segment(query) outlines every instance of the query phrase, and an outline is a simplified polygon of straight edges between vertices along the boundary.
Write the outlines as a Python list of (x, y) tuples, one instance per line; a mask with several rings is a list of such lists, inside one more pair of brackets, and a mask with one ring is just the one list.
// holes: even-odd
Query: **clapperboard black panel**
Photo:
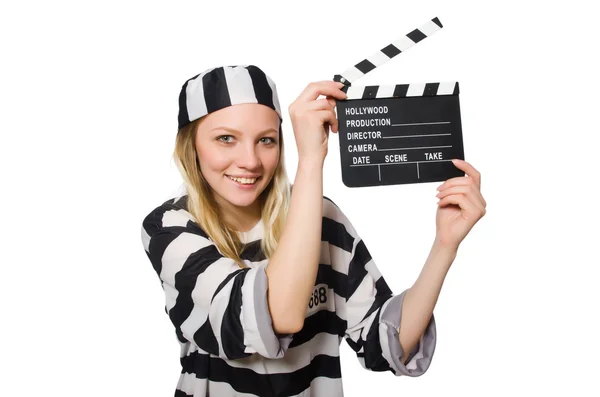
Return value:
[(438, 18), (433, 19), (366, 58), (339, 75), (334, 75), (334, 80), (345, 84), (346, 100), (337, 101), (342, 177), (344, 184), (349, 187), (358, 187), (444, 181), (455, 176), (465, 176), (464, 172), (454, 166), (450, 159), (456, 158), (464, 160), (458, 82), (369, 86), (356, 86), (351, 83), (441, 29), (442, 25)]
[[(349, 187), (356, 187), (442, 181), (457, 176), (464, 176), (464, 172), (454, 166), (450, 160), (454, 158), (464, 159), (458, 89), (458, 83), (454, 83), (455, 87), (450, 95), (379, 98), (337, 101), (337, 112), (339, 123), (340, 152), (343, 183)], [(407, 90), (409, 85), (397, 85), (395, 90)], [(436, 90), (439, 84), (431, 84), (432, 89)]]

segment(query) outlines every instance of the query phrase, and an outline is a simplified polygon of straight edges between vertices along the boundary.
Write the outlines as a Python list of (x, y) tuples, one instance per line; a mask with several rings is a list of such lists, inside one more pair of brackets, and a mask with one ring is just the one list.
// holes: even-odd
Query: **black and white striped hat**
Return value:
[(265, 105), (275, 110), (281, 120), (282, 116), (275, 85), (271, 78), (266, 75), (261, 69), (253, 65), (238, 65), (211, 68), (189, 79), (183, 85), (179, 97), (178, 129), (180, 129), (191, 122), (220, 109), (230, 106), (243, 103), (256, 103)]

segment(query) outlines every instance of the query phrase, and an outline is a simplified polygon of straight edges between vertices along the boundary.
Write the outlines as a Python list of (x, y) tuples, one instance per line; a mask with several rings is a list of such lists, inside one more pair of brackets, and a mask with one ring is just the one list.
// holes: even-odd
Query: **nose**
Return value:
[(236, 162), (238, 167), (248, 169), (250, 170), (258, 168), (261, 164), (261, 162), (257, 152), (257, 147), (251, 141), (247, 144), (239, 146), (239, 150), (237, 154), (237, 160)]

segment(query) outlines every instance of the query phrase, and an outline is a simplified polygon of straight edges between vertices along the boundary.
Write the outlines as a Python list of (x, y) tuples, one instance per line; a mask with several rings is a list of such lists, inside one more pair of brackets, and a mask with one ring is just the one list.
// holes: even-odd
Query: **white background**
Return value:
[[(258, 1), (218, 2), (112, 1), (3, 3), (0, 10), (1, 64), (2, 275), (1, 396), (171, 396), (180, 370), (177, 338), (164, 310), (164, 294), (142, 246), (140, 230), (143, 217), (181, 184), (171, 157), (176, 130), (178, 95), (184, 80), (210, 67), (225, 64), (256, 64), (275, 80), (285, 115), (285, 138), (288, 174), (293, 181), (297, 155), (287, 107), (310, 81), (327, 80), (437, 15), (444, 28), (361, 79), (360, 85), (459, 81), (465, 159), (482, 173), (482, 191), (488, 212), (465, 239), (445, 281), (435, 312), (438, 336), (434, 360), (424, 376), (395, 378), (391, 373), (371, 373), (363, 369), (346, 343), (341, 344), (345, 395), (437, 396), (443, 393), (462, 396), (561, 395), (597, 396), (599, 363), (598, 285), (598, 118), (599, 102), (598, 21), (590, 2), (498, 1), (304, 1), (295, 3)], [(332, 135), (325, 165), (325, 195), (333, 199), (352, 220), (394, 293), (412, 285), (425, 261), (435, 235), (436, 183), (350, 189), (341, 182), (338, 135)]]

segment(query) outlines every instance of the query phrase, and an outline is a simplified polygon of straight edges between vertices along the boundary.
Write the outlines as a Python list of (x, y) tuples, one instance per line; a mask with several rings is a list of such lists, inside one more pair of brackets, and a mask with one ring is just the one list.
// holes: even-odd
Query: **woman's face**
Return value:
[(263, 105), (250, 103), (233, 105), (208, 114), (199, 124), (196, 132), (195, 145), (202, 174), (212, 189), (216, 200), (220, 205), (227, 206), (246, 207), (252, 204), (269, 184), (278, 164), (280, 152), (279, 145), (279, 117), (273, 109)]

